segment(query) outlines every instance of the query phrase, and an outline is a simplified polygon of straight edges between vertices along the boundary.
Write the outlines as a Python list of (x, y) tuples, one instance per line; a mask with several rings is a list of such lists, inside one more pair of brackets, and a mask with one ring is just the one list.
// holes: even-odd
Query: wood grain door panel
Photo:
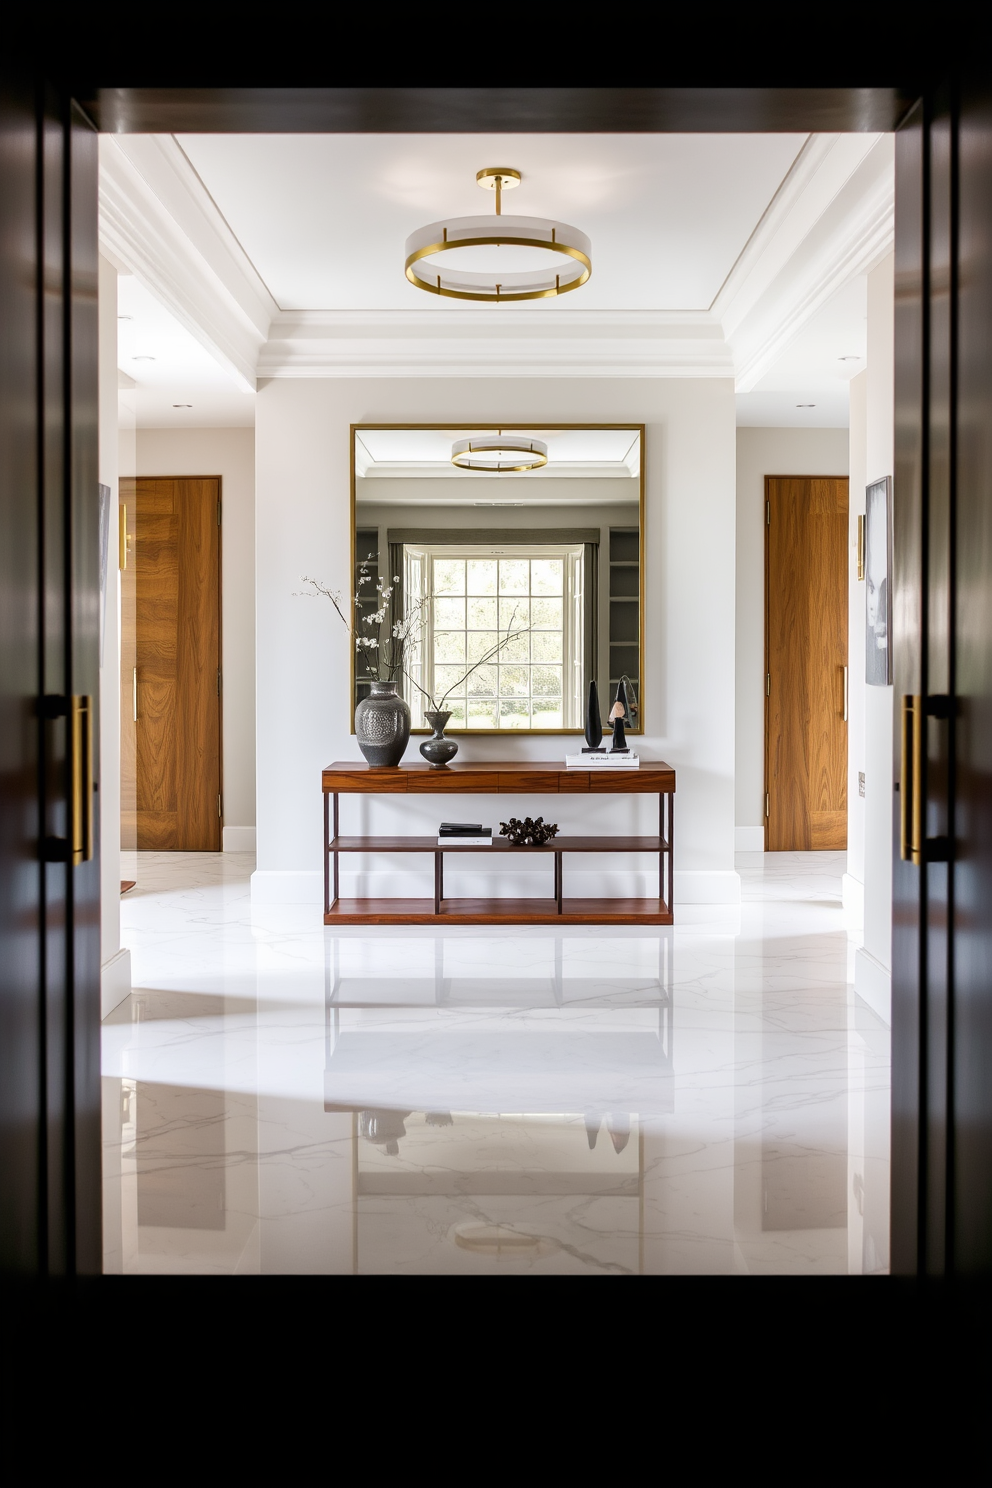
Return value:
[(844, 478), (766, 477), (766, 784), (767, 798), (766, 851), (845, 849), (847, 842), (847, 725), (844, 719), (844, 668), (847, 663), (847, 584), (848, 480)]
[(220, 651), (220, 483), (218, 478), (139, 478), (134, 482), (135, 524), (137, 709), (137, 842), (141, 850), (221, 850), (221, 727), (219, 685)]

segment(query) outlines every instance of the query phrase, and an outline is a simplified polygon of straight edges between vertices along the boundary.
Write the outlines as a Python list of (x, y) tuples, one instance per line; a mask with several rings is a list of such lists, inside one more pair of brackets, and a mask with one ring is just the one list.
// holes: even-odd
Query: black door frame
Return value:
[[(63, 230), (63, 288), (68, 298), (60, 313), (62, 353), (70, 359), (50, 408), (38, 394), (36, 435), (48, 429), (67, 457), (60, 486), (63, 515), (53, 514), (49, 549), (63, 530), (70, 539), (61, 600), (70, 618), (63, 642), (71, 662), (59, 685), (62, 696), (94, 684), (96, 637), (87, 618), (97, 531), (88, 490), (95, 487), (96, 411), (95, 294), (85, 287), (97, 257), (96, 162), (88, 129), (118, 132), (627, 132), (897, 131), (897, 254), (915, 254), (917, 320), (897, 340), (898, 449), (895, 488), (895, 530), (906, 535), (897, 555), (897, 578), (925, 620), (911, 635), (895, 631), (898, 687), (927, 694), (925, 585), (929, 547), (930, 366), (933, 233), (928, 218), (938, 90), (912, 81), (905, 87), (825, 87), (815, 78), (807, 88), (588, 87), (516, 89), (99, 87), (83, 81), (70, 69), (55, 97), (70, 227)], [(61, 1081), (66, 1103), (50, 1120), (48, 1147), (75, 1151), (73, 1164), (46, 1156), (44, 1141), (36, 1143), (37, 1164), (11, 1170), (14, 1210), (38, 1213), (32, 1232), (48, 1238), (11, 1256), (13, 1270), (99, 1270), (99, 1118), (93, 1114), (93, 1082), (99, 1056), (99, 965), (93, 963), (93, 914), (98, 912), (99, 871), (97, 862), (69, 872), (68, 935), (49, 959), (49, 1003), (60, 1010), (54, 1021), (39, 1005), (35, 1126), (42, 1132), (48, 1092)], [(928, 1105), (934, 1086), (927, 1017), (926, 873), (901, 861), (897, 836), (894, 988), (893, 1257), (897, 1272), (945, 1268), (945, 1255), (923, 1241), (928, 1229), (947, 1234), (947, 1185), (934, 1198), (925, 1154), (933, 1147), (934, 1114)], [(48, 1202), (44, 1187), (53, 1161), (62, 1161), (64, 1206)], [(36, 139), (43, 140), (47, 93), (35, 90)], [(15, 1112), (0, 1117), (3, 1136), (19, 1142)], [(56, 807), (69, 790), (67, 766), (52, 791)], [(946, 1090), (942, 1110), (944, 1152), (951, 1126)], [(44, 327), (44, 295), (38, 294), (35, 323)], [(48, 182), (39, 145), (37, 179)], [(45, 1060), (55, 1060), (55, 1074), (42, 1078)], [(76, 1051), (67, 1060), (60, 1039)], [(75, 176), (65, 165), (80, 160)]]

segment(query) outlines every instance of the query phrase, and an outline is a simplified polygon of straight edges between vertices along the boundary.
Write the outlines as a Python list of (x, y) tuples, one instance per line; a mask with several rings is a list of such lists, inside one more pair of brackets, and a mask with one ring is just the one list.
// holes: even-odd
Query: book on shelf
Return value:
[(600, 754), (584, 753), (565, 754), (566, 768), (595, 770), (608, 769), (635, 769), (639, 767), (639, 757), (633, 750), (625, 753), (618, 752), (614, 753), (606, 752)]
[(475, 823), (470, 824), (442, 822), (439, 828), (438, 846), (490, 846), (492, 842), (492, 828)]

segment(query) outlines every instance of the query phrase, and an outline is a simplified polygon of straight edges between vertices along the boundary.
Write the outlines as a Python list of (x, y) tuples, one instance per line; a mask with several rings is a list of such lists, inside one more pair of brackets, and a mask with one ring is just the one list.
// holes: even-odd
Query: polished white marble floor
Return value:
[(673, 929), (610, 927), (436, 930), (432, 927), (324, 930), (314, 908), (251, 906), (247, 855), (141, 854), (135, 888), (122, 900), (123, 939), (132, 952), (134, 992), (104, 1023), (105, 1267), (112, 1272), (395, 1274), (809, 1274), (885, 1272), (888, 1262), (888, 1030), (853, 993), (850, 966), (860, 936), (848, 928), (839, 898), (844, 853), (741, 855), (741, 909), (685, 909)]

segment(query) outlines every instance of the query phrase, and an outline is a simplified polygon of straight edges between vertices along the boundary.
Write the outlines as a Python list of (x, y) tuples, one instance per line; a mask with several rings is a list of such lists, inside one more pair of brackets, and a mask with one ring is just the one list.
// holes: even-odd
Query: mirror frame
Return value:
[[(644, 693), (645, 649), (645, 499), (646, 425), (638, 422), (557, 422), (551, 421), (518, 423), (500, 422), (404, 422), (389, 421), (356, 423), (349, 426), (350, 500), (350, 575), (349, 586), (350, 604), (349, 615), (354, 615), (356, 571), (357, 491), (355, 439), (363, 431), (406, 430), (446, 430), (472, 432), (496, 431), (511, 427), (515, 431), (566, 430), (629, 430), (638, 436), (640, 447), (638, 486), (639, 554), (638, 582), (639, 590), (638, 638), (639, 670), (637, 693), (639, 720), (637, 724), (628, 726), (625, 732), (635, 735), (643, 734), (645, 711)], [(471, 736), (493, 738), (529, 737), (559, 735), (583, 737), (584, 728), (533, 728), (508, 730), (446, 727), (445, 733), (458, 737)], [(353, 643), (350, 648), (350, 733), (355, 734), (355, 651)], [(430, 736), (431, 729), (425, 725), (411, 728), (411, 734)], [(609, 710), (601, 694), (601, 710), (606, 714)], [(604, 715), (604, 737), (609, 733)]]

